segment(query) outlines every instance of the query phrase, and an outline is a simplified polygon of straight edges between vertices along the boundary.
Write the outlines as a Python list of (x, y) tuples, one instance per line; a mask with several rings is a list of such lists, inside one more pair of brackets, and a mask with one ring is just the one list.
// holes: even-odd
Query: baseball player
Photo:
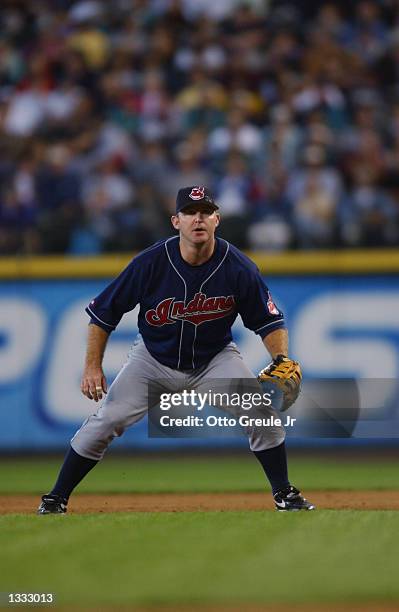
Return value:
[[(276, 306), (254, 263), (228, 242), (215, 236), (215, 231), (220, 221), (218, 206), (209, 190), (202, 186), (190, 186), (179, 190), (176, 201), (176, 211), (170, 220), (178, 234), (155, 244), (136, 256), (115, 280), (85, 308), (90, 318), (85, 366), (81, 384), (82, 394), (96, 402), (105, 398), (96, 412), (86, 419), (73, 438), (57, 480), (51, 492), (43, 496), (37, 514), (66, 513), (69, 497), (76, 486), (104, 455), (112, 440), (146, 415), (148, 408), (148, 386), (150, 382), (161, 381), (166, 391), (174, 388), (209, 389), (209, 379), (252, 380), (258, 385), (256, 378), (246, 365), (237, 347), (232, 341), (231, 328), (239, 313), (246, 327), (260, 336), (273, 362), (259, 374), (259, 380), (276, 382), (283, 392), (283, 408), (287, 408), (298, 396), (301, 378), (299, 363), (288, 358), (288, 337), (283, 314)], [(268, 427), (247, 429), (250, 448), (260, 462), (271, 485), (276, 509), (280, 511), (314, 510), (312, 506), (288, 480), (284, 427), (278, 424)], [(107, 383), (101, 366), (108, 338), (125, 313), (133, 310), (138, 303), (140, 307), (138, 318), (139, 334), (124, 365), (107, 392)]]

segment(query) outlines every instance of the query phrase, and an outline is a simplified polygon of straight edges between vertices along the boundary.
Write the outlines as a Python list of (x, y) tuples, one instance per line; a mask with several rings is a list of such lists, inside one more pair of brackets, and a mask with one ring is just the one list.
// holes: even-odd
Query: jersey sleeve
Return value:
[(96, 297), (92, 300), (85, 310), (91, 319), (90, 323), (98, 325), (106, 331), (111, 332), (116, 328), (122, 317), (125, 313), (133, 310), (140, 300), (143, 287), (144, 269), (134, 259), (128, 266), (123, 270), (119, 276), (115, 279)]
[(238, 302), (238, 311), (242, 319), (245, 326), (263, 338), (273, 331), (280, 328), (284, 328), (285, 324), (283, 312), (277, 307), (273, 301), (270, 291), (263, 281), (258, 269), (254, 265), (254, 269), (241, 270), (239, 277)]

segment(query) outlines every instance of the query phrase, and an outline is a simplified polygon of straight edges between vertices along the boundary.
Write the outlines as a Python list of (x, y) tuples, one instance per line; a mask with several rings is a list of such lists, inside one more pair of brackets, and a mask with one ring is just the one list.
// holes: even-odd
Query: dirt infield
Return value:
[[(85, 513), (140, 512), (173, 512), (255, 510), (273, 510), (271, 496), (262, 492), (243, 493), (194, 493), (174, 494), (170, 493), (160, 494), (77, 494), (71, 497), (69, 508), (69, 512), (78, 514)], [(399, 510), (399, 491), (313, 491), (307, 495), (320, 509), (352, 510)], [(21, 513), (31, 513), (36, 510), (39, 500), (38, 495), (0, 495), (0, 514)]]

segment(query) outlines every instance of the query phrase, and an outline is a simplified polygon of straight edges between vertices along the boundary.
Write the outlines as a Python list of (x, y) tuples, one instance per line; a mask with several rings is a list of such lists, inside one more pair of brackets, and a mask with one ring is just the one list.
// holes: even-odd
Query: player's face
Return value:
[(205, 205), (195, 205), (187, 207), (177, 215), (172, 217), (172, 223), (175, 229), (179, 230), (181, 237), (193, 244), (202, 244), (212, 239), (214, 235), (216, 228), (219, 224), (220, 216), (212, 207)]

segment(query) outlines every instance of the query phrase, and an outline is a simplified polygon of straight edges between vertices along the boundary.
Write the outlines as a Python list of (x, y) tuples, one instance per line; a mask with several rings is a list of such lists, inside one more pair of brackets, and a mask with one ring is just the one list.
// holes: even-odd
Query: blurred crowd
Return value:
[(3, 0), (0, 21), (0, 254), (68, 253), (84, 254), (141, 249), (172, 232), (169, 222), (178, 188), (192, 184), (205, 184), (213, 190), (222, 212), (220, 234), (241, 248), (272, 250), (393, 246), (399, 244), (399, 1), (316, 2), (251, 0), (40, 0), (23, 2)]

